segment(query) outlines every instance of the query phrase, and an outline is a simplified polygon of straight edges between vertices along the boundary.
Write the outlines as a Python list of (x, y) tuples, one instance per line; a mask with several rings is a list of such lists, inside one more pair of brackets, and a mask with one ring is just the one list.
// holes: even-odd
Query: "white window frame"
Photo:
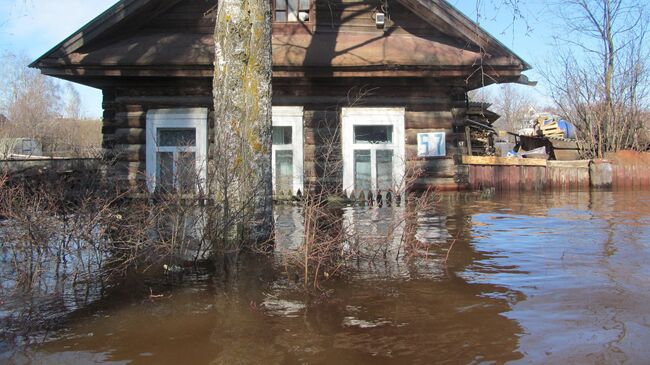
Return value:
[(304, 146), (303, 135), (303, 107), (289, 106), (272, 107), (272, 123), (273, 127), (292, 127), (292, 145), (272, 145), (272, 152), (273, 189), (275, 192), (276, 180), (276, 151), (284, 151), (289, 150), (293, 151), (293, 195), (297, 194), (298, 190), (304, 193), (304, 154), (303, 150)]
[[(147, 185), (150, 192), (154, 192), (158, 181), (158, 173), (157, 168), (158, 164), (157, 157), (158, 152), (183, 152), (184, 150), (196, 153), (196, 168), (200, 182), (200, 186), (204, 193), (207, 191), (207, 154), (208, 138), (207, 134), (208, 126), (208, 108), (176, 108), (174, 109), (152, 109), (147, 112), (146, 121), (146, 157)], [(183, 148), (175, 147), (159, 147), (157, 144), (158, 129), (188, 129), (192, 128), (196, 130), (196, 146)]]
[[(405, 172), (405, 108), (342, 108), (342, 115), (343, 182), (344, 191), (349, 195), (355, 190), (354, 181), (354, 150), (371, 150), (371, 187), (373, 192), (377, 192), (377, 177), (376, 150), (393, 150), (393, 180), (396, 184), (395, 188), (401, 191), (403, 188)], [(370, 144), (354, 143), (354, 126), (393, 126), (392, 144)]]

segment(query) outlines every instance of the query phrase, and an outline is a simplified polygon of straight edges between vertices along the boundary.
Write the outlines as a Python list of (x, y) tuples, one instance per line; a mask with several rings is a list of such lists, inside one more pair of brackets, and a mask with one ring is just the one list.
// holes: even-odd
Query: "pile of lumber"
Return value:
[(543, 122), (539, 124), (539, 131), (540, 129), (542, 135), (546, 137), (553, 137), (564, 138), (565, 134), (563, 130), (558, 126), (557, 121), (553, 120), (554, 121), (547, 122), (545, 123)]

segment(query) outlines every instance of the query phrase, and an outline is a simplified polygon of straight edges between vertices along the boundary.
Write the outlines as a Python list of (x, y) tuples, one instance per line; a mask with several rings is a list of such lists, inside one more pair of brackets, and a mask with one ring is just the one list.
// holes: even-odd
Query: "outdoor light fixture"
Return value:
[(303, 11), (302, 11), (298, 13), (298, 17), (301, 22), (305, 22), (309, 21), (309, 12)]
[(377, 12), (375, 16), (375, 20), (377, 28), (384, 28), (385, 24), (385, 14), (381, 12)]

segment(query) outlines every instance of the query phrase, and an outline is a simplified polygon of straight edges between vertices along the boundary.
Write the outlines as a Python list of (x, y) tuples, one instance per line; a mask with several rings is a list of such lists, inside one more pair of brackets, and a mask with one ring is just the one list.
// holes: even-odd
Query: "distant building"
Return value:
[(34, 157), (38, 157), (43, 155), (43, 151), (41, 143), (37, 140), (33, 138), (4, 138), (0, 140), (0, 160), (13, 159), (20, 159)]

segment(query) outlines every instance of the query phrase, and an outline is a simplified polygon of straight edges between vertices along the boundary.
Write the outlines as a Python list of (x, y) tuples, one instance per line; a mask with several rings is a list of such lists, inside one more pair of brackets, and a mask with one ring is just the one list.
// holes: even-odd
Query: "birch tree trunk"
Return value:
[(215, 190), (217, 200), (223, 204), (219, 224), (222, 228), (222, 243), (227, 250), (239, 250), (242, 244), (266, 242), (272, 235), (272, 177), (271, 154), (272, 147), (271, 96), (272, 70), (270, 4), (265, 0), (219, 0), (214, 38), (216, 51), (213, 90), (215, 115), (214, 142), (212, 153), (214, 160), (214, 179), (211, 183)]

